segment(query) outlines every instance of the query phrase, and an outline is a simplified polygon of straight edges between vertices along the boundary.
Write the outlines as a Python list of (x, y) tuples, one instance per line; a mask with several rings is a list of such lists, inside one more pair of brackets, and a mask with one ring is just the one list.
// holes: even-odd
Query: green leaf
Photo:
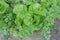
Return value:
[(45, 16), (47, 11), (46, 8), (37, 3), (30, 5), (29, 10), (31, 13), (41, 15)]
[(6, 8), (10, 5), (6, 4), (3, 0), (0, 2), (0, 13), (4, 13), (6, 10)]
[(17, 5), (16, 4), (13, 10), (13, 12), (16, 14), (20, 14), (18, 15), (25, 13), (26, 13), (27, 9), (26, 5), (18, 4)]

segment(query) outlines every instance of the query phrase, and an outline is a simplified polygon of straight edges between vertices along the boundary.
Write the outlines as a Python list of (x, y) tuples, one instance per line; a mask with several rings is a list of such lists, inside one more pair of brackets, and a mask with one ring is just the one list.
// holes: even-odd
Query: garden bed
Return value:
[[(11, 36), (7, 39), (10, 40), (43, 40), (43, 37), (40, 33), (40, 31), (35, 31), (31, 37), (26, 36), (26, 37), (22, 39), (18, 37)], [(55, 28), (58, 30), (56, 34), (56, 30), (54, 29), (51, 30), (51, 40), (60, 40), (60, 20), (58, 19), (56, 20), (55, 21)], [(0, 40), (4, 40), (4, 37), (0, 36)]]

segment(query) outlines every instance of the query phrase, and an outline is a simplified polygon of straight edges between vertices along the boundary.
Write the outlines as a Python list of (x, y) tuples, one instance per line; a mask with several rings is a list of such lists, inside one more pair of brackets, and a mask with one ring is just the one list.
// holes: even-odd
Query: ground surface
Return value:
[(56, 19), (55, 22), (55, 26), (57, 30), (52, 29), (54, 30), (51, 31), (51, 40), (60, 40), (60, 19)]

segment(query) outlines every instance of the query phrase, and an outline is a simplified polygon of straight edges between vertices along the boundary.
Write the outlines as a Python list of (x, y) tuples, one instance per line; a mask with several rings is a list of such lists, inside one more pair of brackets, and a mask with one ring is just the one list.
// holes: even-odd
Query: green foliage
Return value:
[[(41, 30), (42, 32), (41, 32), (43, 36), (45, 37), (45, 40), (49, 40), (50, 37), (50, 30), (54, 24), (54, 20), (55, 18), (59, 18), (60, 17), (60, 1), (59, 0), (39, 0), (40, 2), (37, 2), (37, 0), (23, 0), (23, 1), (22, 0), (0, 0), (0, 30), (5, 30), (5, 32), (8, 32), (10, 35), (18, 36), (21, 37), (21, 38), (28, 35), (28, 36), (31, 36), (33, 32), (34, 32), (35, 30)], [(48, 39), (47, 39), (48, 36)], [(22, 1), (20, 2), (20, 1)], [(5, 35), (6, 35), (7, 33)], [(2, 32), (3, 33), (3, 32)], [(49, 35), (48, 34), (49, 34)], [(45, 36), (46, 36), (46, 37)]]

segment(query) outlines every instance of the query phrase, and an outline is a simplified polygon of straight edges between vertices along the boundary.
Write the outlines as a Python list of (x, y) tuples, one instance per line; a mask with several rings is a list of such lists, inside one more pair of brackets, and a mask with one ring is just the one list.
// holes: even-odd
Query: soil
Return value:
[(51, 40), (60, 40), (60, 19), (56, 19), (55, 22), (55, 26), (56, 30), (54, 29), (52, 29), (51, 34)]

